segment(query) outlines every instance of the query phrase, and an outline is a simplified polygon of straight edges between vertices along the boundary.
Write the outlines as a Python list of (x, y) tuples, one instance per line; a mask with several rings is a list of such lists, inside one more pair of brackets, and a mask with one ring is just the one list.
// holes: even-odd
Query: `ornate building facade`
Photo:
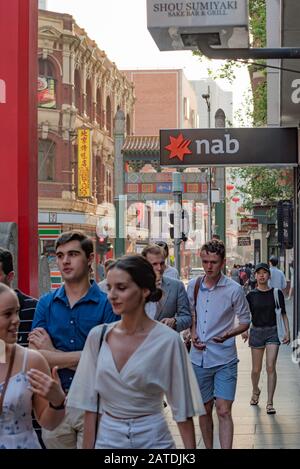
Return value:
[[(133, 86), (126, 77), (87, 34), (84, 30), (77, 25), (73, 17), (69, 15), (40, 10), (38, 39), (39, 53), (38, 102), (39, 162), (39, 223), (41, 250), (46, 252), (51, 250), (54, 240), (61, 231), (73, 228), (81, 228), (95, 239), (96, 229), (102, 217), (113, 216), (114, 146), (113, 130), (115, 113), (120, 109), (124, 112), (126, 119), (126, 135), (132, 134), (132, 119), (135, 100)], [(90, 142), (89, 195), (85, 197), (80, 196), (78, 185), (78, 129), (89, 130)]]

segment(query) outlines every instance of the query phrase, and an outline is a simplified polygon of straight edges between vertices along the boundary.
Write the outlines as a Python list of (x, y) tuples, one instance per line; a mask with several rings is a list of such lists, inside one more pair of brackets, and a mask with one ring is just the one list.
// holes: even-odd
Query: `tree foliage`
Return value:
[(293, 188), (291, 182), (291, 171), (279, 170), (270, 168), (254, 167), (231, 169), (232, 180), (236, 185), (234, 193), (231, 195), (242, 194), (243, 200), (243, 207), (248, 210), (251, 211), (258, 202), (261, 205), (274, 206), (278, 200), (290, 200), (293, 195)]

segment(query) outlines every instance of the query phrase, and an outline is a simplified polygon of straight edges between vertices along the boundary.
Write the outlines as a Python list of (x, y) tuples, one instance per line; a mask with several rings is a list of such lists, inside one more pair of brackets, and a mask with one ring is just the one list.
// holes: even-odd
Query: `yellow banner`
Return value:
[(90, 133), (90, 129), (78, 129), (78, 197), (91, 197), (91, 156)]

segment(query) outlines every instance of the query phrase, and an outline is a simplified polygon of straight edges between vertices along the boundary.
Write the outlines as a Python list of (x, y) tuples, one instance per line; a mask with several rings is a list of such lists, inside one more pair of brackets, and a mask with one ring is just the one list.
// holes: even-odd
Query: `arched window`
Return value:
[(50, 61), (40, 58), (38, 64), (39, 68), (38, 83), (38, 107), (52, 109), (57, 107), (56, 98), (56, 79), (54, 69), (54, 67)]
[(99, 87), (97, 90), (97, 121), (101, 129), (104, 125), (103, 113), (102, 104), (102, 97), (101, 90)]
[(76, 69), (75, 72), (74, 85), (75, 83), (75, 105), (78, 110), (78, 113), (81, 114), (82, 112), (82, 107), (81, 102), (82, 104), (81, 93), (81, 82), (80, 73), (78, 69)]
[(126, 119), (126, 134), (129, 135), (131, 134), (131, 125), (130, 118), (129, 114), (127, 114)]
[(225, 118), (226, 118), (225, 114), (223, 110), (219, 108), (216, 112), (215, 115), (215, 127), (217, 128), (221, 128), (225, 127)]
[(86, 82), (86, 113), (88, 117), (89, 117), (91, 121), (93, 117), (92, 108), (92, 91), (91, 82), (92, 81), (88, 80)]
[(112, 121), (111, 102), (109, 97), (107, 97), (106, 102), (106, 128), (109, 133), (109, 136), (113, 135), (112, 134)]
[(38, 169), (38, 181), (54, 181), (55, 177), (55, 162), (56, 146), (55, 142), (49, 140), (45, 140), (39, 139), (38, 156), (38, 160), (39, 164)]

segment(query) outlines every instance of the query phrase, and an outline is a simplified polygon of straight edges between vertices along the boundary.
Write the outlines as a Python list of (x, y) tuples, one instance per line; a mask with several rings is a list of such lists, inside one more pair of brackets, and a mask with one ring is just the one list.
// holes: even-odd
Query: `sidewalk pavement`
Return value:
[[(234, 435), (233, 449), (289, 449), (300, 448), (300, 370), (298, 365), (293, 363), (291, 356), (291, 347), (283, 345), (280, 347), (277, 365), (277, 385), (274, 398), (274, 403), (277, 413), (273, 415), (266, 414), (267, 385), (267, 378), (265, 368), (265, 358), (263, 364), (263, 368), (259, 385), (261, 390), (260, 400), (258, 406), (250, 406), (249, 402), (252, 394), (251, 375), (251, 354), (248, 345), (244, 343), (240, 336), (236, 338), (239, 359), (238, 380), (236, 397), (233, 407)], [(169, 406), (165, 409), (167, 419), (176, 443), (177, 448), (183, 448), (182, 441), (177, 426), (173, 420)], [(204, 445), (199, 428), (198, 419), (195, 418), (197, 448), (202, 449)], [(214, 423), (215, 427), (214, 442), (214, 448), (220, 448), (218, 437), (218, 420), (214, 411)], [(291, 330), (292, 332), (292, 301), (286, 301)]]

